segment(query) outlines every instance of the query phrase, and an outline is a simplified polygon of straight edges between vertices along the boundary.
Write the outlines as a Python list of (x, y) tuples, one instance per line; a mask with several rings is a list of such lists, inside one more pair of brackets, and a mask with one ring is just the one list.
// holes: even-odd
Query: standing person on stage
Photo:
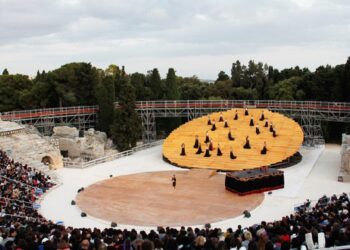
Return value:
[(176, 180), (177, 182), (176, 178), (175, 173), (172, 178), (172, 185), (175, 190), (176, 188)]

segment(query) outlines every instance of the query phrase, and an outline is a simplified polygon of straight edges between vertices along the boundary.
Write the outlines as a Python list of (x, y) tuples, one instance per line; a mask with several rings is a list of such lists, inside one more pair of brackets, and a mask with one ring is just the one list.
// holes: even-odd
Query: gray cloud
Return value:
[(186, 0), (128, 0), (51, 0), (0, 0), (0, 68), (7, 67), (13, 72), (21, 72), (33, 75), (37, 69), (49, 70), (71, 61), (89, 61), (99, 67), (106, 67), (109, 63), (125, 64), (130, 71), (144, 71), (157, 66), (164, 73), (168, 67), (175, 67), (179, 74), (191, 75), (195, 74), (203, 78), (215, 78), (219, 69), (229, 70), (232, 61), (239, 59), (245, 61), (252, 59), (260, 60), (280, 68), (293, 66), (297, 64), (313, 68), (321, 64), (334, 64), (343, 63), (350, 54), (350, 2), (345, 0), (284, 0), (249, 0), (245, 1), (235, 0)]

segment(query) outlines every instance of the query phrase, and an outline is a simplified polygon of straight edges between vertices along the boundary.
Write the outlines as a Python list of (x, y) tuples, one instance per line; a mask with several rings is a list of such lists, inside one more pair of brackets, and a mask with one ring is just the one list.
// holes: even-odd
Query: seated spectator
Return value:
[(264, 155), (267, 153), (267, 149), (266, 142), (265, 140), (264, 145), (261, 151), (261, 154)]
[(228, 128), (229, 126), (227, 120), (225, 120), (224, 124), (224, 128)]
[(261, 115), (259, 120), (262, 121), (265, 119), (264, 115), (264, 111), (262, 111)]
[(259, 125), (256, 125), (256, 134), (259, 135), (260, 133)]
[(219, 122), (223, 122), (224, 121), (223, 114), (224, 113), (220, 112)]
[(222, 156), (222, 150), (221, 152), (220, 144), (218, 144), (217, 151), (217, 156)]
[[(222, 249), (306, 249), (306, 245), (312, 247), (319, 241), (319, 235), (323, 235), (324, 242), (319, 242), (327, 248), (350, 244), (350, 202), (348, 194), (334, 195), (330, 197), (322, 196), (313, 206), (311, 200), (306, 200), (303, 207), (294, 213), (279, 220), (271, 222), (263, 221), (248, 228), (243, 229), (239, 225), (236, 230), (228, 229), (224, 239), (220, 229), (216, 228), (187, 228), (181, 227), (181, 229), (159, 227), (157, 231), (152, 230), (148, 233), (142, 231), (113, 229), (109, 228), (101, 229), (65, 227), (44, 219), (32, 206), (23, 205), (36, 202), (39, 196), (34, 189), (39, 188), (45, 192), (55, 185), (49, 177), (30, 167), (10, 159), (4, 152), (0, 150), (0, 212), (0, 249), (122, 249), (126, 250), (137, 249), (149, 250), (153, 249), (164, 250)], [(205, 153), (211, 156), (208, 146)]]
[(212, 125), (212, 123), (209, 115), (208, 118), (207, 125)]
[(232, 160), (237, 158), (234, 153), (233, 151), (233, 147), (231, 145), (230, 150), (230, 159), (232, 159)]
[(215, 131), (216, 129), (216, 125), (214, 121), (212, 124), (212, 126), (211, 131)]
[(250, 149), (251, 148), (249, 138), (249, 136), (247, 136), (246, 139), (246, 141), (243, 147), (245, 149)]
[(186, 154), (185, 149), (185, 145), (186, 144), (182, 143), (181, 148), (181, 153), (180, 154), (181, 156), (185, 156)]
[(236, 108), (235, 113), (234, 120), (238, 120), (238, 113)]
[(203, 153), (201, 146), (201, 143), (199, 143), (198, 147), (198, 151), (197, 149), (196, 154), (200, 154)]
[(205, 139), (204, 143), (209, 143), (210, 141), (210, 137), (208, 132), (207, 130)]
[(210, 157), (211, 156), (209, 146), (207, 146), (204, 156), (205, 157)]
[(251, 116), (249, 126), (254, 126), (254, 120), (253, 116)]
[(195, 142), (193, 147), (196, 148), (198, 148), (199, 144), (198, 134), (197, 136), (196, 134), (195, 138)]

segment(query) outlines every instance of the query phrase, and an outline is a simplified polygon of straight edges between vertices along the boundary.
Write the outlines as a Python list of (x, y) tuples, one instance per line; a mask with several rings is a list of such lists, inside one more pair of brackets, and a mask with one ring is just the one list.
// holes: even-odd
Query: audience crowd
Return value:
[(350, 204), (348, 195), (344, 193), (338, 196), (322, 197), (312, 206), (309, 201), (297, 208), (295, 213), (274, 222), (264, 222), (245, 228), (239, 226), (235, 229), (230, 228), (225, 231), (217, 228), (212, 229), (208, 223), (203, 229), (181, 227), (180, 229), (160, 227), (147, 233), (144, 231), (138, 232), (134, 230), (122, 230), (114, 228), (99, 229), (66, 227), (44, 219), (36, 210), (36, 202), (39, 196), (55, 185), (50, 178), (21, 163), (15, 162), (0, 151), (0, 196), (0, 206), (1, 210), (0, 219), (0, 249), (84, 249), (88, 250), (99, 249), (142, 250), (175, 250), (179, 249), (190, 250), (213, 249), (217, 250), (248, 249), (309, 249), (319, 245), (329, 247), (335, 246), (350, 245)]

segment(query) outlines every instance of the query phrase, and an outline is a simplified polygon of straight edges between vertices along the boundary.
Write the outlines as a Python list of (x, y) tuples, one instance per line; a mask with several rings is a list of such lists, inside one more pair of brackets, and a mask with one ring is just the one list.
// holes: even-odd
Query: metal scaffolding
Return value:
[[(163, 117), (185, 117), (189, 120), (204, 115), (214, 112), (222, 111), (237, 108), (263, 108), (282, 113), (291, 118), (298, 120), (304, 131), (304, 141), (305, 145), (313, 146), (324, 143), (321, 126), (321, 121), (350, 122), (350, 103), (307, 101), (285, 101), (263, 100), (174, 100), (171, 101), (164, 100), (160, 101), (140, 101), (136, 102), (136, 110), (141, 118), (143, 129), (143, 133), (142, 137), (145, 143), (156, 139), (156, 118)], [(62, 125), (76, 126), (80, 129), (85, 129), (96, 126), (98, 106), (80, 106), (73, 107), (30, 110), (7, 112), (0, 114), (1, 120), (9, 120), (34, 125), (46, 134), (51, 134), (53, 126)], [(116, 108), (118, 108), (118, 103), (115, 104)]]
[(76, 127), (80, 130), (85, 130), (89, 128), (95, 128), (97, 120), (97, 114), (98, 106), (78, 106), (76, 107), (67, 107), (44, 109), (27, 110), (19, 111), (5, 112), (0, 115), (0, 119), (5, 120), (17, 122), (23, 124), (29, 124), (35, 126), (42, 134), (47, 135), (52, 135), (54, 126), (72, 126)]
[(139, 112), (141, 118), (143, 130), (142, 135), (143, 142), (151, 142), (156, 140), (156, 127), (155, 112), (149, 109), (141, 109)]
[(206, 100), (190, 101), (189, 100), (183, 101), (153, 101), (137, 102), (137, 111), (142, 113), (145, 109), (153, 111), (156, 118), (161, 117), (186, 117), (188, 120), (214, 112), (222, 111), (237, 108), (263, 108), (282, 113), (289, 117), (298, 121), (302, 127), (304, 132), (304, 145), (309, 146), (316, 146), (324, 143), (324, 140), (321, 125), (321, 121), (350, 122), (350, 103), (323, 102), (307, 101), (280, 101), (258, 100), (230, 100), (210, 101)]

